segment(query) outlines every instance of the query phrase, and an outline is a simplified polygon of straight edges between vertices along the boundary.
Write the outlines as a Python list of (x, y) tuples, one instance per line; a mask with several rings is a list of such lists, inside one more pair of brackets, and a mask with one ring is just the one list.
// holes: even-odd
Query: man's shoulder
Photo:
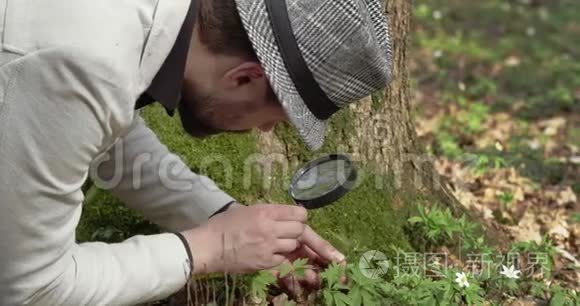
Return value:
[(0, 0), (0, 24), (5, 26), (0, 28), (1, 45), (2, 50), (23, 55), (50, 50), (57, 52), (71, 50), (82, 58), (103, 67), (111, 69), (113, 79), (121, 80), (126, 88), (136, 93), (145, 89), (161, 66), (172, 47), (188, 8), (191, 0), (4, 0)]
[(44, 50), (53, 49), (63, 50), (72, 49), (86, 53), (86, 57), (94, 57), (104, 61), (108, 61), (107, 66), (118, 67), (128, 70), (138, 67), (145, 42), (151, 28), (158, 0), (5, 0), (1, 1), (6, 2), (3, 39), (2, 43), (4, 49), (23, 54), (32, 53)]

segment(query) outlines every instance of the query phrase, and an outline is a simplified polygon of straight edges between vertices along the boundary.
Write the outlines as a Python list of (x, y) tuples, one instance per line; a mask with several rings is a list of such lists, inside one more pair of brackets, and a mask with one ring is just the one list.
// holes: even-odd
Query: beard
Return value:
[(207, 138), (215, 135), (227, 133), (236, 134), (244, 134), (252, 131), (250, 130), (234, 131), (226, 130), (222, 128), (218, 128), (214, 122), (216, 121), (214, 114), (220, 111), (218, 106), (227, 107), (225, 103), (220, 103), (220, 101), (209, 96), (202, 97), (190, 94), (188, 96), (184, 91), (184, 97), (187, 97), (179, 102), (178, 109), (179, 115), (183, 129), (191, 136), (197, 138)]
[(190, 104), (201, 103), (194, 100), (186, 101), (182, 99), (179, 104), (178, 109), (179, 114), (181, 122), (183, 128), (190, 136), (198, 138), (206, 138), (215, 135), (227, 132), (227, 131), (217, 128), (212, 125), (207, 117), (200, 114), (206, 113), (204, 112), (196, 110), (190, 106)]

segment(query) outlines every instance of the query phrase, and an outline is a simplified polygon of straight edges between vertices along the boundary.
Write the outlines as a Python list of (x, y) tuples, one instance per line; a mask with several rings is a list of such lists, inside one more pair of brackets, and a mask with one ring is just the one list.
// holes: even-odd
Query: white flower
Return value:
[(437, 10), (433, 12), (433, 18), (437, 20), (440, 20), (442, 17), (442, 12)]
[(504, 265), (502, 265), (502, 271), (499, 273), (510, 279), (519, 279), (519, 273), (521, 273), (521, 271), (515, 269), (514, 265), (510, 266), (509, 268)]
[(455, 281), (461, 288), (465, 288), (469, 287), (469, 282), (468, 282), (466, 274), (463, 272), (457, 272)]

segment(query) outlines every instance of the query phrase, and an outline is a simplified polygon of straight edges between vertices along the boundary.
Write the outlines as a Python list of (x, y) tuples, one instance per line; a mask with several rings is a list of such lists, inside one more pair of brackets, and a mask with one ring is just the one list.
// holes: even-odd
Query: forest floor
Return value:
[(480, 219), (503, 228), (514, 241), (540, 241), (547, 235), (559, 249), (557, 280), (579, 289), (580, 279), (580, 135), (580, 4), (576, 1), (445, 1), (417, 1), (415, 8), (416, 20), (412, 48), (416, 122), (419, 135), (434, 155), (439, 172), (450, 180), (456, 196), (463, 205), (479, 214)]

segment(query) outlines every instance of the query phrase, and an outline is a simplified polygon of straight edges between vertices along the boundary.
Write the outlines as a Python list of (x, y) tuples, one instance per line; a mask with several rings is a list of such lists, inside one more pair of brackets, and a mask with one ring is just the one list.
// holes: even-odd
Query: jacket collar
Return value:
[(156, 101), (163, 105), (169, 115), (173, 116), (181, 99), (182, 90), (186, 63), (197, 13), (199, 8), (199, 0), (192, 0), (189, 7), (187, 14), (179, 32), (174, 45), (161, 67), (153, 79), (150, 85), (143, 95), (138, 100), (135, 107), (138, 109), (153, 103)]

